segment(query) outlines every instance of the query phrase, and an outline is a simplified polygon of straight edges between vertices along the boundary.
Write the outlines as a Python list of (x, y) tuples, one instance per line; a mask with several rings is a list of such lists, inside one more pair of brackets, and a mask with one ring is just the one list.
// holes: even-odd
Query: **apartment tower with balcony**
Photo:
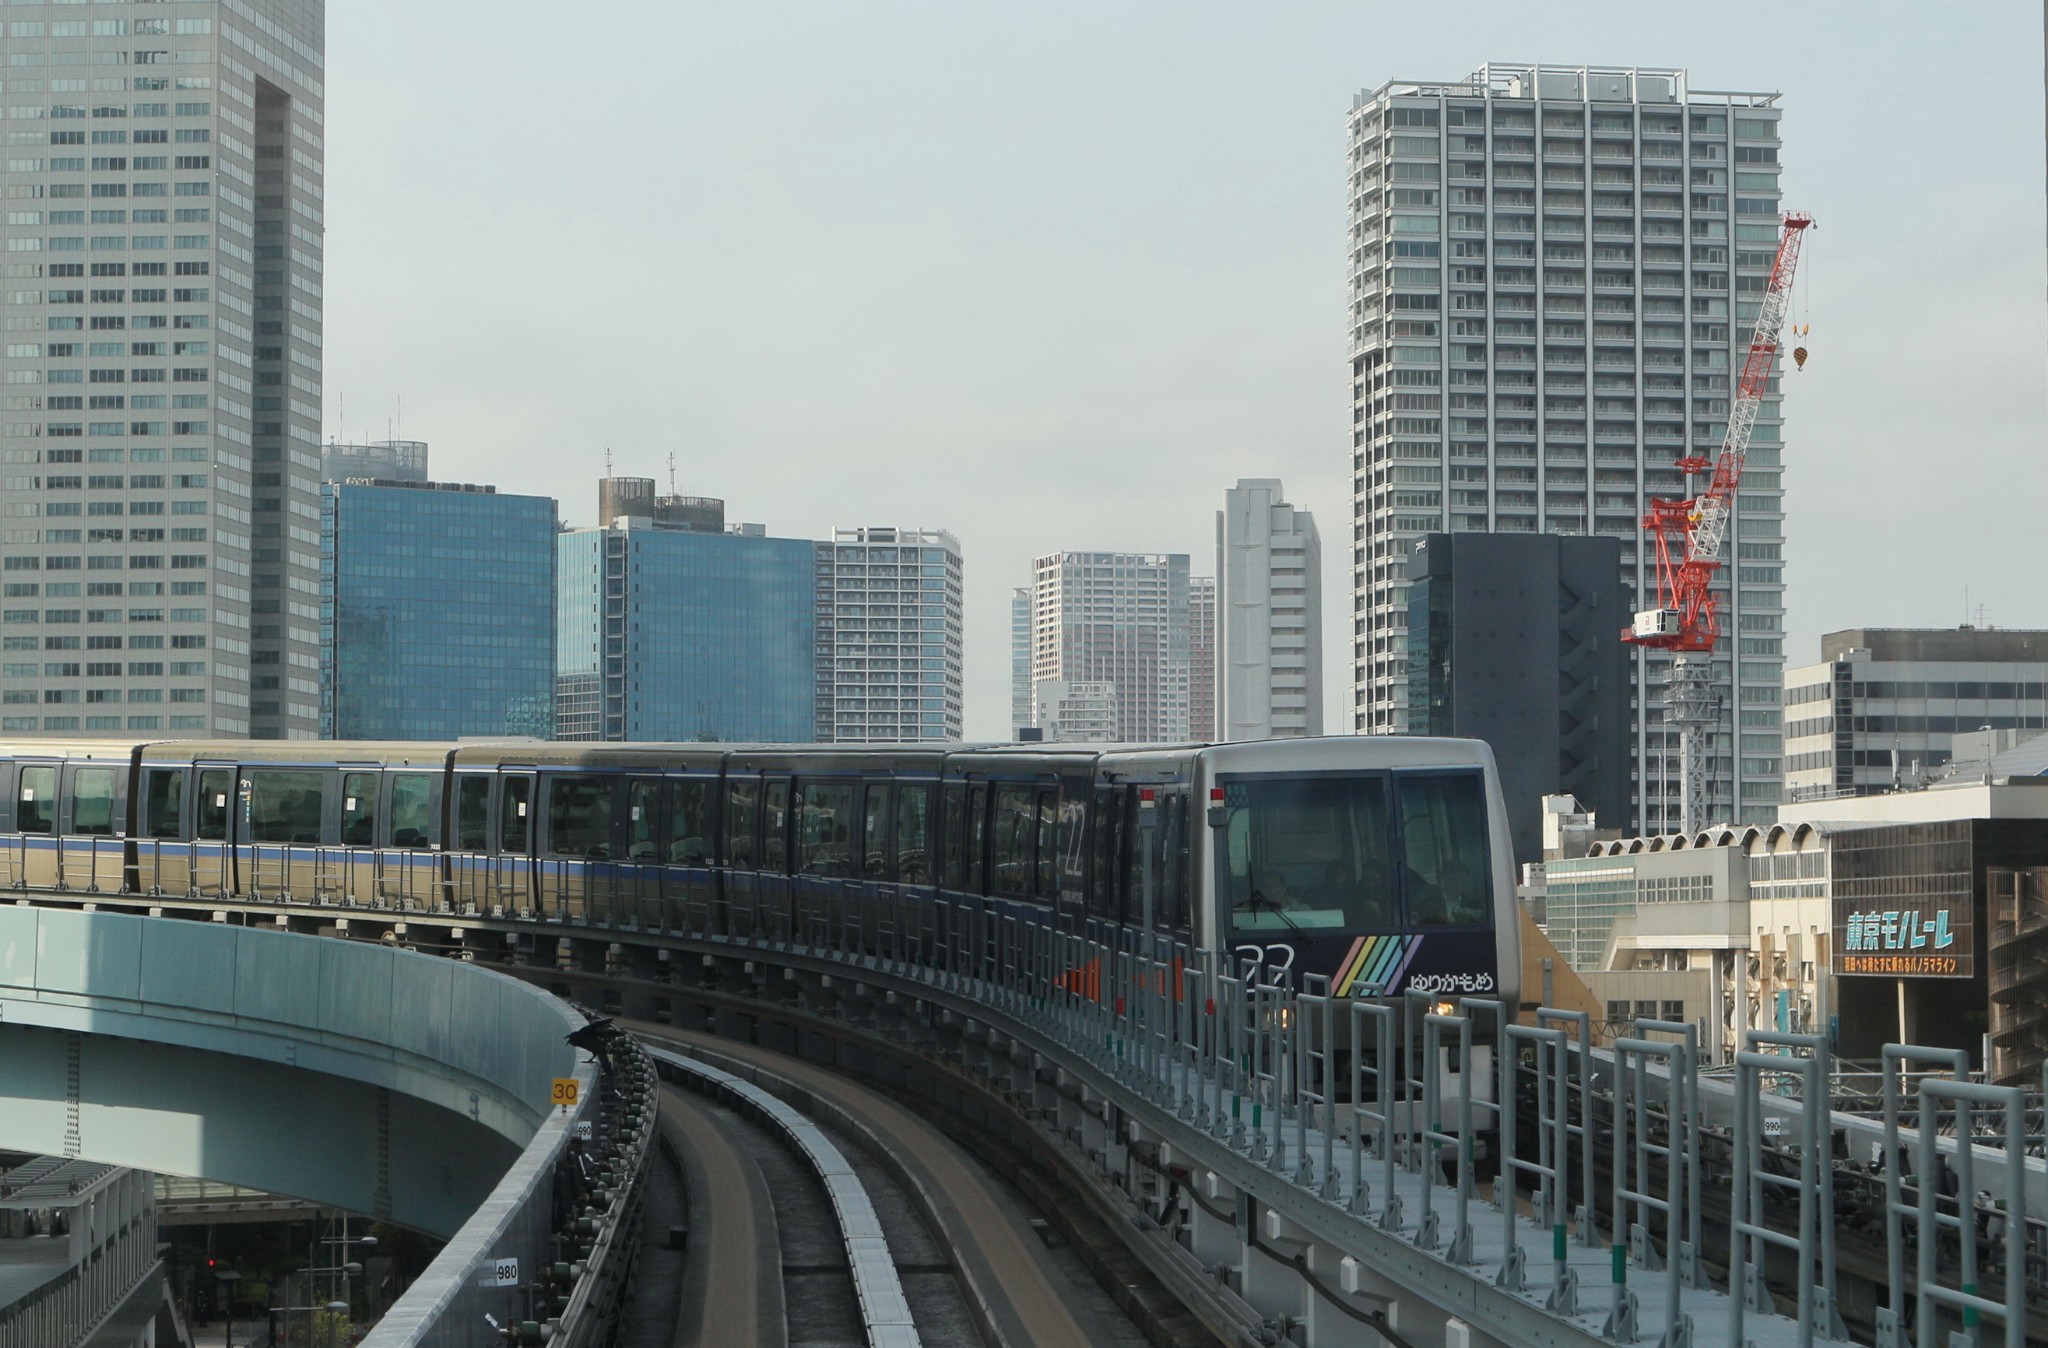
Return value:
[[(1394, 81), (1356, 97), (1349, 114), (1350, 314), (1353, 433), (1353, 726), (1363, 733), (1401, 733), (1410, 729), (1406, 582), (1412, 546), (1431, 531), (1592, 534), (1619, 538), (1629, 602), (1647, 604), (1654, 590), (1654, 559), (1642, 545), (1640, 521), (1649, 497), (1684, 494), (1677, 458), (1715, 455), (1724, 436), (1732, 387), (1773, 262), (1780, 220), (1778, 96), (1695, 89), (1685, 71), (1492, 64), (1459, 81)], [(1780, 390), (1775, 377), (1756, 425), (1723, 572), (1722, 723), (1712, 737), (1710, 818), (1768, 820), (1780, 785), (1784, 519)], [(1663, 724), (1664, 656), (1637, 653), (1632, 751), (1639, 819), (1650, 830), (1677, 826), (1678, 736)]]

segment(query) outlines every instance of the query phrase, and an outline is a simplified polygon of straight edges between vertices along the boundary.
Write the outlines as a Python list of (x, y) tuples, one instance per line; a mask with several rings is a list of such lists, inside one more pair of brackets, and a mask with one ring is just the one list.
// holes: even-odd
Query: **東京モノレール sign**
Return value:
[(1865, 907), (1837, 904), (1835, 939), (1836, 973), (1847, 975), (1970, 977), (1974, 971), (1969, 910), (1950, 907)]

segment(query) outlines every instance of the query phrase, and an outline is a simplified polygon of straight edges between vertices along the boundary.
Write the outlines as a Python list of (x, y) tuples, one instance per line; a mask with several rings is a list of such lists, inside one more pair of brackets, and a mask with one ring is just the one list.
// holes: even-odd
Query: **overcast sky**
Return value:
[(1345, 115), (1354, 93), (1392, 79), (1455, 80), (1489, 60), (1688, 67), (1695, 87), (1783, 92), (1784, 202), (1819, 219), (1804, 259), (1812, 360), (1785, 384), (1790, 663), (1814, 661), (1820, 632), (1859, 625), (1953, 625), (1977, 604), (1993, 625), (2048, 627), (2048, 464), (2044, 464), (2043, 12), (2038, 3), (1461, 4), (924, 1), (424, 5), (415, 0), (350, 0), (330, 6), (327, 57), (326, 412), (330, 435), (427, 439), (436, 477), (557, 496), (570, 523), (591, 524), (607, 446), (619, 473), (675, 480), (782, 536), (819, 537), (838, 525), (893, 524), (951, 529), (966, 551), (967, 733), (1002, 735), (1008, 718), (1008, 596), (1035, 555), (1063, 549), (1188, 551), (1212, 575), (1214, 512), (1238, 476), (1280, 476), (1324, 533), (1329, 729), (1348, 727), (1349, 378), (1345, 340)]

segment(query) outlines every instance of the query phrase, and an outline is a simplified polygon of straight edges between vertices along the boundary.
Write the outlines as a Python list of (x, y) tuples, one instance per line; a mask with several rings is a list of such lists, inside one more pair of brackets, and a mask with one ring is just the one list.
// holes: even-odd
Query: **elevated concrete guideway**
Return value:
[(266, 928), (20, 905), (0, 909), (0, 1129), (11, 1147), (244, 1185), (372, 1215), (448, 1239), (478, 1210), (550, 1116), (550, 1079), (589, 1074), (562, 1038), (583, 1019), (557, 1000), (516, 980), (464, 963), (381, 945), (291, 934)]

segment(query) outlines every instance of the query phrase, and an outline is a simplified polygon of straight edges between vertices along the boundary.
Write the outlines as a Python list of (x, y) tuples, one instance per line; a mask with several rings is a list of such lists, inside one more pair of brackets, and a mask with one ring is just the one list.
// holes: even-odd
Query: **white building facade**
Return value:
[(1922, 784), (1950, 764), (1955, 737), (1983, 731), (2037, 733), (2048, 727), (2048, 631), (1961, 629), (1853, 629), (1823, 635), (1821, 662), (1785, 671), (1786, 730), (1785, 795), (1789, 802), (1878, 794)]
[(1069, 684), (1107, 684), (1113, 688), (1116, 708), (1115, 739), (1125, 742), (1181, 742), (1190, 739), (1192, 698), (1189, 556), (1185, 554), (1063, 552), (1036, 558), (1033, 570), (1031, 630), (1033, 685), (1054, 679)]
[[(1623, 539), (1625, 579), (1644, 603), (1654, 590), (1654, 558), (1640, 543), (1640, 521), (1650, 496), (1682, 496), (1681, 455), (1714, 456), (1724, 436), (1732, 387), (1772, 265), (1779, 231), (1779, 111), (1776, 94), (1697, 91), (1684, 71), (1491, 65), (1457, 82), (1391, 82), (1355, 99), (1348, 118), (1353, 429), (1353, 724), (1359, 732), (1398, 733), (1407, 729), (1405, 564), (1412, 544), (1429, 531), (1602, 533)], [(1716, 819), (1768, 821), (1780, 788), (1783, 573), (1782, 419), (1776, 377), (1756, 425), (1723, 573), (1725, 722), (1712, 741), (1709, 814)], [(1637, 655), (1640, 710), (1634, 732), (1640, 820), (1677, 821), (1678, 738), (1662, 728), (1663, 658)]]
[(959, 541), (945, 530), (884, 527), (836, 529), (833, 541), (816, 544), (817, 738), (822, 742), (894, 742), (961, 739), (963, 735), (963, 562)]
[(239, 0), (235, 3), (12, 9), (4, 42), (8, 149), (4, 235), (5, 418), (0, 418), (0, 546), (6, 569), (0, 627), (0, 731), (9, 734), (313, 737), (319, 731), (324, 5), (317, 0)]
[(1288, 504), (1278, 479), (1244, 479), (1226, 493), (1224, 508), (1217, 517), (1218, 619), (1218, 740), (1239, 740), (1320, 735), (1323, 731), (1322, 645), (1319, 536), (1311, 513)]

